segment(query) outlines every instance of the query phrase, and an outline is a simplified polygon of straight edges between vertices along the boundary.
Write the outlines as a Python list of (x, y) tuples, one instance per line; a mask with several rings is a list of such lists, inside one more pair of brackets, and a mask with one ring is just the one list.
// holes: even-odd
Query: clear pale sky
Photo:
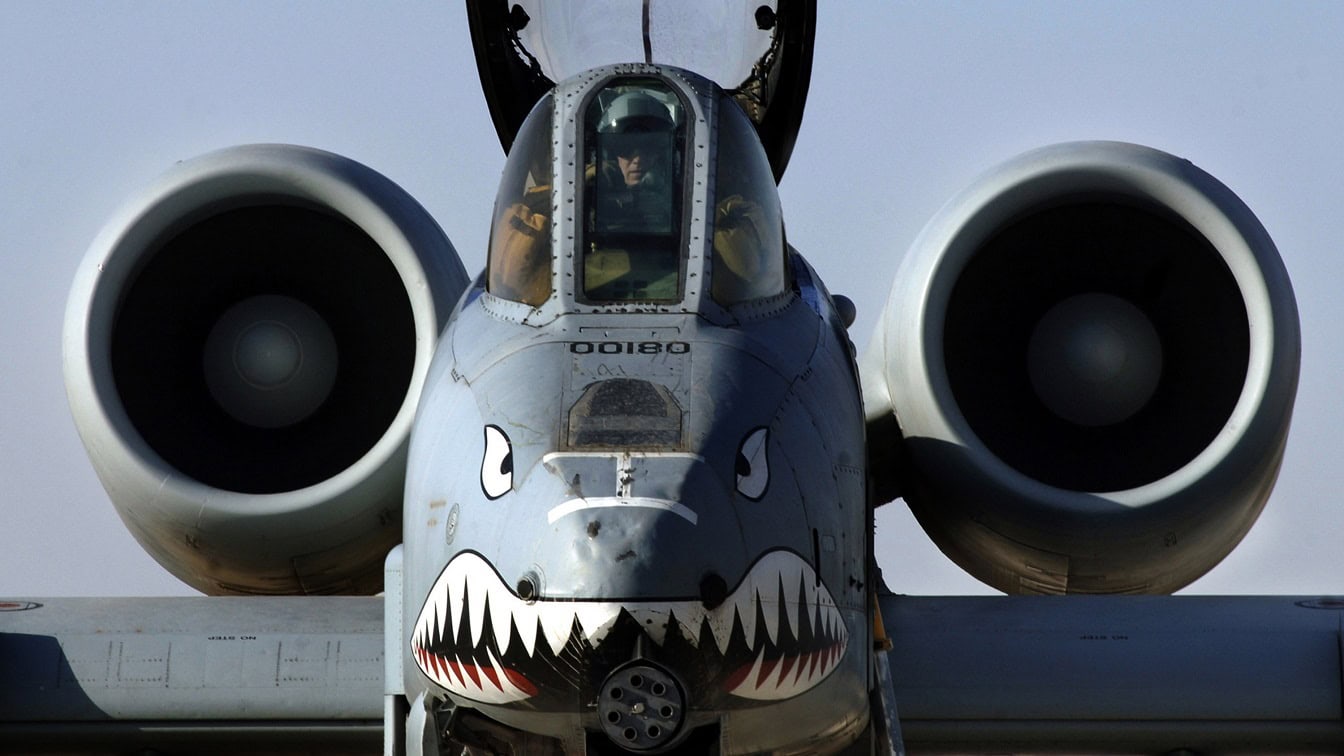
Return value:
[[(1344, 509), (1339, 506), (1344, 450), (1344, 309), (1337, 291), (1344, 282), (1344, 4), (1331, 2), (1025, 3), (823, 2), (819, 13), (813, 78), (805, 122), (781, 190), (789, 236), (834, 290), (859, 305), (853, 341), (866, 346), (903, 252), (933, 211), (980, 172), (1026, 149), (1076, 138), (1141, 142), (1186, 157), (1224, 181), (1252, 207), (1276, 241), (1296, 288), (1303, 333), (1302, 378), (1287, 456), (1276, 491), (1244, 543), (1189, 593), (1344, 593)], [(479, 86), (461, 3), (313, 2), (0, 2), (0, 483), (0, 596), (191, 594), (142, 552), (119, 521), (87, 462), (67, 409), (61, 376), (60, 331), (68, 287), (88, 244), (114, 209), (177, 161), (239, 142), (291, 142), (335, 151), (366, 163), (402, 185), (436, 216), (472, 273), (482, 268), (490, 210), (503, 159)], [(934, 549), (899, 501), (879, 511), (877, 545), (888, 583), (897, 591), (922, 594), (987, 592)]]

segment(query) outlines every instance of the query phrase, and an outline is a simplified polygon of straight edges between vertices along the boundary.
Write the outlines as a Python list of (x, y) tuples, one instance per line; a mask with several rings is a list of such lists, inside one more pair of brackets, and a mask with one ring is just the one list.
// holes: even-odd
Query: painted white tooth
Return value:
[(758, 679), (763, 661), (765, 650), (763, 647), (758, 654), (749, 673), (746, 676), (730, 693), (750, 698), (756, 698), (756, 680)]
[(467, 619), (470, 629), (470, 641), (473, 649), (478, 646), (484, 625), (486, 600), (489, 594), (489, 587), (493, 580), (493, 575), (488, 576), (482, 576), (479, 571), (475, 571), (470, 580), (470, 589), (468, 593)]
[(707, 620), (710, 624), (711, 634), (715, 636), (717, 646), (717, 638), (718, 632), (715, 628), (715, 613), (722, 613), (728, 617), (729, 629), (731, 629), (731, 604), (721, 604), (713, 613), (705, 608), (703, 602), (697, 600), (684, 602), (684, 606), (679, 605), (677, 609), (677, 618), (682, 636), (694, 647), (699, 648), (701, 630)]
[(467, 575), (456, 573), (448, 577), (445, 601), (445, 605), (451, 609), (452, 617), (451, 638), (457, 638), (461, 623), (466, 612), (463, 601), (464, 594), (468, 580)]
[(515, 600), (513, 604), (513, 621), (518, 630), (520, 639), (528, 656), (533, 656), (537, 637), (538, 614), (537, 605)]
[(666, 638), (669, 613), (676, 612), (680, 605), (662, 604), (640, 604), (626, 607), (626, 610), (638, 624), (658, 646), (662, 646)]
[[(451, 637), (448, 625), (448, 610), (449, 602), (447, 584), (436, 586), (432, 593), (432, 600), (437, 620), (430, 619), (430, 623), (437, 622), (437, 627), (430, 628), (431, 633), (437, 632), (437, 637), (444, 638)], [(435, 637), (432, 633), (430, 637)]]
[(804, 654), (799, 661), (799, 670), (795, 670), (795, 678), (794, 686), (801, 692), (809, 689), (816, 684), (816, 680), (815, 669), (812, 664), (811, 654)]
[(779, 576), (777, 572), (773, 572), (763, 576), (757, 586), (762, 613), (766, 626), (767, 636), (772, 644), (776, 644), (779, 632), (778, 623), (780, 598), (779, 593)]
[(491, 651), (490, 656), (490, 660), (496, 671), (500, 686), (502, 690), (500, 694), (503, 699), (501, 702), (508, 702), (522, 700), (529, 697), (529, 695), (516, 686), (505, 672), (505, 668), (502, 662)]
[(416, 661), (417, 665), (423, 673), (431, 679), (442, 684), (431, 663), (429, 663), (427, 653), (417, 654)]
[(783, 615), (791, 636), (796, 639), (798, 635), (797, 619), (798, 605), (798, 592), (801, 580), (801, 561), (794, 559), (778, 574), (782, 592), (780, 598), (783, 603)]
[(437, 657), (433, 654), (427, 654), (427, 659), (429, 659), (428, 667), (432, 670), (432, 677), (442, 686), (450, 690), (456, 690), (460, 689), (460, 684), (449, 669), (448, 660), (442, 657)]
[(810, 629), (809, 634), (812, 639), (818, 638), (823, 631), (826, 610), (813, 601), (808, 603), (802, 608), (801, 613), (803, 620)]
[[(460, 669), (462, 676), (462, 687), (466, 695), (474, 698), (478, 696), (482, 686), (489, 683), (483, 677), (479, 665), (474, 658), (462, 658), (460, 665)], [(472, 672), (476, 675), (473, 679)]]
[[(678, 633), (694, 647), (698, 647), (700, 630), (707, 614), (701, 601), (680, 601), (646, 606), (639, 610), (654, 617), (650, 624), (630, 610), (658, 645), (664, 645), (669, 631)], [(671, 627), (675, 618), (675, 628)]]
[(600, 645), (619, 615), (622, 607), (619, 603), (611, 602), (578, 602), (575, 606), (575, 613), (586, 637), (594, 647)]
[(439, 667), (440, 673), (438, 676), (443, 686), (451, 690), (462, 692), (468, 690), (465, 686), (463, 680), (458, 677), (459, 674), (465, 676), (465, 673), (455, 673), (449, 667), (449, 662), (447, 659), (439, 658)]
[[(751, 580), (746, 580), (734, 595), (732, 606), (742, 624), (747, 647), (753, 651), (756, 647), (756, 632), (757, 604), (758, 599), (754, 584)], [(725, 636), (720, 642), (721, 652), (725, 652), (729, 637)], [(727, 619), (728, 631), (731, 632), (733, 618), (730, 615)]]
[(445, 638), (446, 634), (443, 627), (445, 623), (445, 617), (441, 610), (434, 606), (431, 606), (426, 609), (423, 619), (423, 625), (422, 630), (426, 649), (430, 646), (435, 638)]
[(574, 619), (573, 605), (565, 603), (538, 603), (537, 608), (543, 631), (553, 654), (559, 655), (569, 639)]
[(831, 664), (831, 669), (832, 671), (839, 666), (847, 651), (847, 642), (843, 641), (837, 644), (837, 649)]
[(494, 654), (487, 646), (486, 650), (487, 654), (486, 664), (478, 667), (480, 675), (483, 697), (493, 702), (507, 700), (504, 695), (507, 684), (502, 668)]
[(804, 692), (816, 685), (819, 679), (815, 673), (812, 663), (812, 654), (804, 654), (800, 657), (798, 668), (794, 670), (791, 676), (793, 678), (791, 683), (798, 693)]
[(422, 668), (428, 676), (439, 684), (444, 687), (450, 687), (447, 672), (441, 672), (442, 667), (441, 662), (432, 652), (426, 652), (424, 657), (425, 661)]
[(823, 677), (830, 674), (834, 668), (838, 666), (840, 660), (843, 655), (844, 648), (838, 644), (828, 656), (824, 669), (819, 669), (819, 672)]
[(676, 617), (683, 637), (694, 647), (699, 647), (701, 629), (707, 620), (721, 654), (725, 651), (731, 629), (731, 603), (725, 602), (711, 612), (706, 610), (700, 601), (689, 601), (677, 604)]
[(805, 566), (803, 574), (804, 589), (809, 617), (815, 614), (814, 610), (819, 601), (819, 595), (826, 589), (819, 587), (816, 572), (809, 566)]
[(780, 698), (787, 698), (799, 693), (797, 680), (799, 680), (798, 673), (802, 659), (798, 659), (796, 664), (786, 665), (781, 661), (778, 674), (774, 676), (774, 694)]
[(521, 603), (503, 584), (497, 581), (491, 581), (488, 594), (489, 600), (490, 617), (495, 643), (501, 655), (508, 650), (511, 634), (510, 630), (514, 606)]

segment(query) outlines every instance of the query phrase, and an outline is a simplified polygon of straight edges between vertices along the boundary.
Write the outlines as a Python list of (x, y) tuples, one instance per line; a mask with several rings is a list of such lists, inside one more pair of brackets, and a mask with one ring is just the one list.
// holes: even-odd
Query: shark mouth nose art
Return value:
[(791, 551), (779, 550), (762, 555), (724, 601), (709, 609), (698, 599), (661, 601), (547, 600), (526, 601), (509, 588), (488, 561), (474, 552), (461, 552), (448, 563), (432, 588), (415, 623), (410, 647), (419, 669), (440, 687), (461, 697), (488, 704), (506, 704), (525, 701), (530, 709), (560, 708), (574, 700), (574, 692), (591, 693), (606, 675), (603, 664), (626, 661), (640, 638), (651, 640), (660, 659), (676, 670), (690, 690), (710, 691), (698, 705), (722, 694), (739, 706), (794, 697), (816, 686), (836, 669), (847, 648), (848, 634), (840, 609), (809, 563)]

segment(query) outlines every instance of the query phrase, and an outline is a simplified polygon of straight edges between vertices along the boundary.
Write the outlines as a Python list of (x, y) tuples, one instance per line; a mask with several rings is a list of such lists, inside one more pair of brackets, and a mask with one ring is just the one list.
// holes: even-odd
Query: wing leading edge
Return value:
[[(887, 655), (908, 753), (1068, 752), (1339, 753), (1344, 747), (1344, 633), (1344, 600), (1299, 597), (917, 597), (885, 595), (880, 607), (894, 647)], [(7, 602), (0, 631), (0, 751), (62, 750), (121, 752), (145, 747), (300, 752), (378, 753), (383, 740), (383, 606), (380, 597), (242, 598), (43, 599)]]
[(62, 598), (4, 602), (13, 609), (0, 613), (0, 752), (64, 751), (86, 753), (123, 753), (151, 749), (171, 752), (378, 753), (383, 743), (383, 599), (372, 597)]
[(1344, 746), (1344, 698), (1341, 694), (1344, 600), (1298, 597), (1112, 596), (1032, 597), (913, 597), (886, 595), (881, 600), (882, 614), (894, 645), (888, 655), (905, 744), (910, 753), (1070, 752), (1075, 753), (1340, 753)]

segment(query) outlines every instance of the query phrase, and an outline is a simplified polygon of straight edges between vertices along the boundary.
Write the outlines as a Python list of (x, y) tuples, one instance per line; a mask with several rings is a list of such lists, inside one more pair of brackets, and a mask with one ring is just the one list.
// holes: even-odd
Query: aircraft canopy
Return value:
[[(715, 89), (713, 107), (695, 97), (707, 87), (704, 79), (651, 66), (639, 73), (618, 73), (619, 65), (598, 70), (600, 75), (571, 77), (541, 99), (521, 126), (508, 156), (496, 201), (488, 262), (487, 290), (497, 297), (543, 309), (554, 295), (562, 308), (639, 304), (698, 309), (704, 304), (697, 289), (686, 284), (692, 275), (711, 282), (709, 294), (720, 309), (785, 294), (789, 267), (778, 195), (770, 164), (748, 118), (725, 91)], [(552, 127), (557, 121), (573, 125), (559, 138)], [(555, 155), (556, 145), (573, 145), (568, 157)], [(687, 212), (687, 207), (712, 205), (713, 213)], [(713, 239), (707, 251), (702, 240)]]
[(776, 182), (783, 175), (801, 122), (810, 76), (816, 0), (581, 0), (552, 4), (539, 0), (479, 0), (468, 5), (474, 47), (483, 88), (500, 140), (507, 153), (532, 106), (559, 81), (599, 65), (639, 62), (667, 64), (695, 71), (722, 86), (748, 114), (766, 151)]

